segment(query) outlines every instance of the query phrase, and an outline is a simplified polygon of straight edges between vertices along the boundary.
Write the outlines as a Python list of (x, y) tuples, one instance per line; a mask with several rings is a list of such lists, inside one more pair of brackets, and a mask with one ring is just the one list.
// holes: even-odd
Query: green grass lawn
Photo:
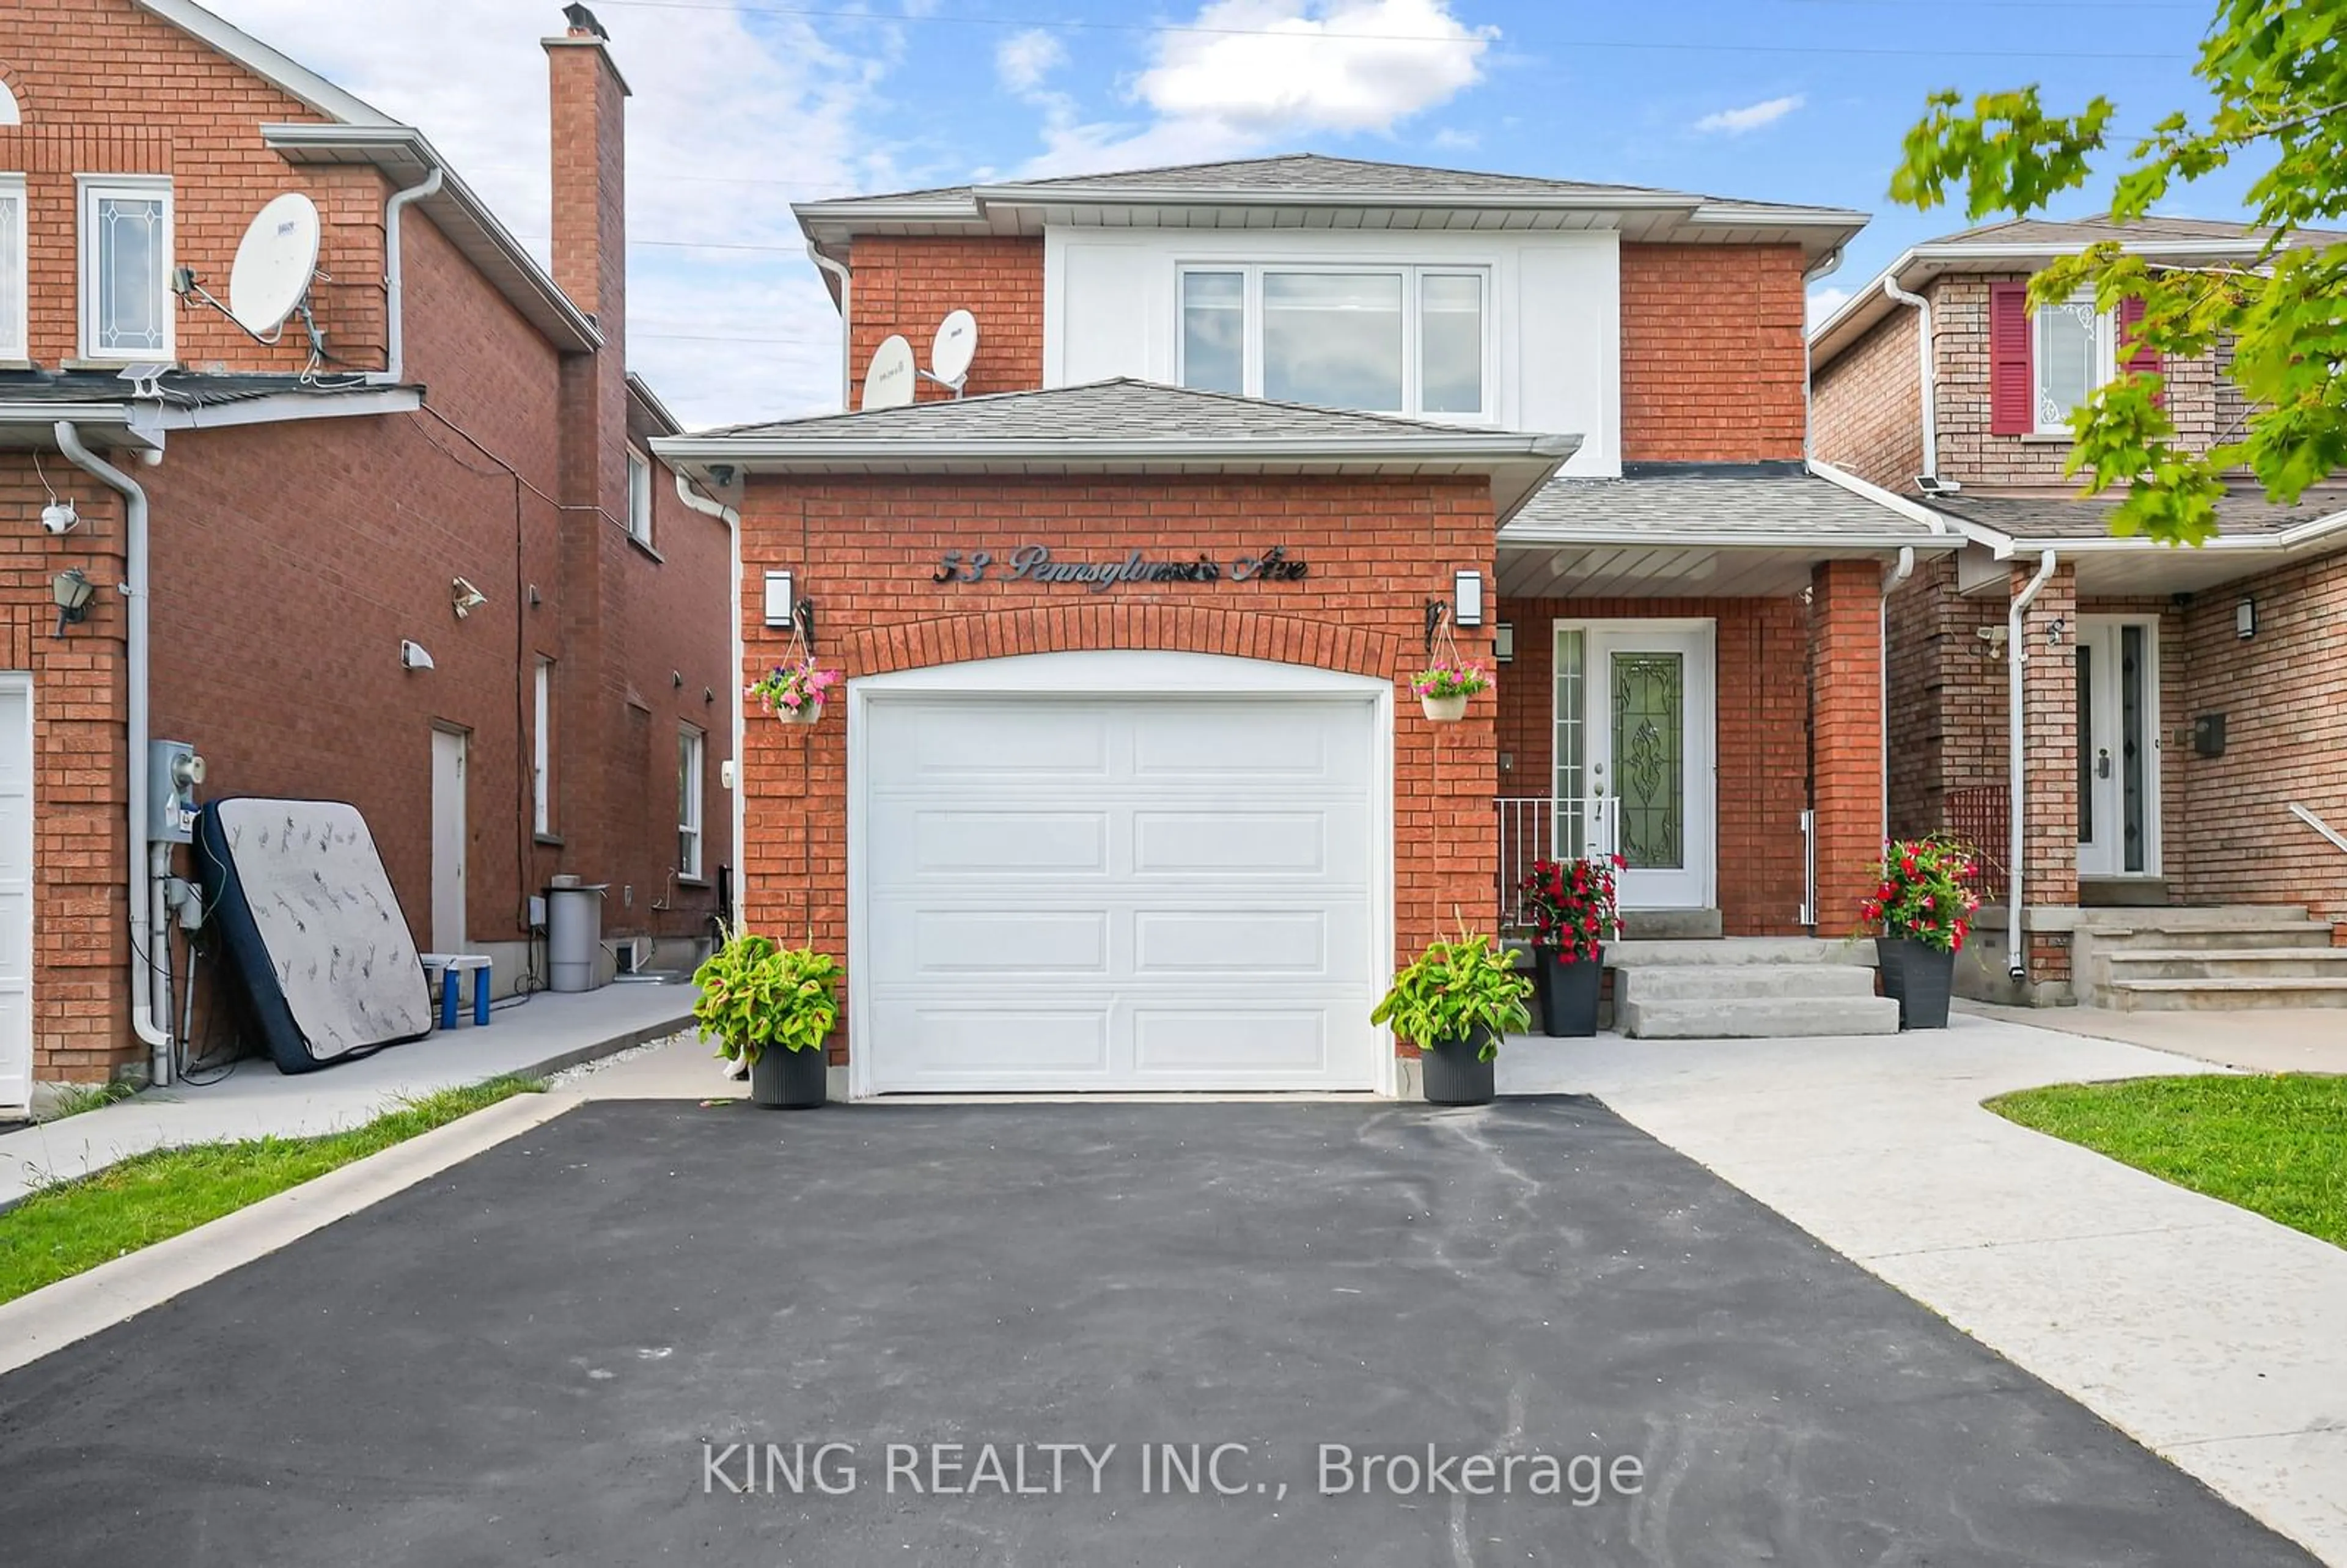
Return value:
[(2177, 1184), (2244, 1207), (2335, 1245), (2347, 1246), (2347, 1078), (2301, 1075), (2251, 1076), (2203, 1075), (2051, 1087), (2012, 1093), (1987, 1101), (1988, 1109), (2023, 1125), (2084, 1145)]
[(0, 1303), (177, 1235), (519, 1093), (543, 1091), (542, 1082), (506, 1076), (474, 1086), (439, 1091), (411, 1101), (353, 1130), (308, 1139), (272, 1138), (195, 1145), (135, 1156), (91, 1175), (41, 1189), (0, 1216)]

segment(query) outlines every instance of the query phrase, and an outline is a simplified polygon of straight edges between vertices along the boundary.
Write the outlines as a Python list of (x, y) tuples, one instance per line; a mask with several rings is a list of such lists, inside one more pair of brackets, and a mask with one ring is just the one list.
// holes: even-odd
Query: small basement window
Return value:
[(84, 358), (127, 362), (171, 360), (174, 355), (174, 297), (169, 285), (173, 263), (171, 185), (167, 177), (81, 178), (81, 352)]

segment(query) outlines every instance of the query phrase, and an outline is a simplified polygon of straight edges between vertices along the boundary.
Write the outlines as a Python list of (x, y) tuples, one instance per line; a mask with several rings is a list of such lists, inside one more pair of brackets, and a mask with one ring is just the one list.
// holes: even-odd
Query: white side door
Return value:
[(1708, 621), (1612, 621), (1559, 625), (1560, 716), (1568, 706), (1578, 712), (1578, 756), (1568, 777), (1565, 749), (1560, 749), (1559, 800), (1565, 828), (1557, 842), (1592, 855), (1617, 854), (1626, 862), (1617, 885), (1622, 907), (1633, 909), (1708, 908), (1715, 903), (1716, 625)]
[(2078, 869), (2081, 876), (2103, 877), (2151, 876), (2160, 874), (2157, 622), (2148, 618), (2082, 618), (2075, 653), (2079, 733), (2077, 800)]
[(457, 955), (466, 950), (466, 734), (436, 728), (433, 733), (432, 772), (432, 951)]
[(0, 1113), (22, 1113), (29, 1108), (33, 1049), (32, 997), (34, 916), (34, 747), (30, 676), (20, 672), (0, 673)]

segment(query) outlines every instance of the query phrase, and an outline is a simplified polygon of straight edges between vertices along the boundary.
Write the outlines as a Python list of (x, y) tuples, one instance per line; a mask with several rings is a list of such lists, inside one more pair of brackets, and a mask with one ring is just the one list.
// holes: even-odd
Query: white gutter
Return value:
[(743, 570), (739, 511), (700, 494), (682, 471), (672, 471), (677, 496), (692, 511), (721, 519), (728, 528), (730, 567), (731, 666), (729, 682), (732, 719), (732, 880), (728, 899), (735, 924), (742, 920), (743, 908), (743, 859), (746, 828), (746, 729), (744, 680), (745, 646), (743, 632)]
[(1893, 276), (1886, 275), (1882, 281), (1882, 291), (1889, 299), (1915, 309), (1918, 315), (1918, 372), (1922, 443), (1922, 477), (1934, 480), (1938, 477), (1935, 384), (1931, 307), (1926, 298), (1901, 288)]
[(126, 874), (131, 947), (131, 1023), (137, 1038), (150, 1049), (150, 1080), (158, 1087), (172, 1082), (170, 1037), (158, 1023), (154, 988), (159, 984), (168, 1020), (170, 988), (167, 927), (159, 950), (153, 904), (159, 879), (149, 861), (160, 857), (168, 869), (169, 844), (152, 845), (149, 838), (149, 641), (148, 581), (149, 503), (143, 488), (127, 475), (97, 456), (84, 445), (73, 422), (59, 420), (52, 432), (61, 452), (80, 468), (123, 495), (126, 505), (124, 596), (127, 625), (127, 723), (128, 857)]
[(383, 371), (367, 373), (367, 381), (395, 384), (405, 377), (404, 317), (404, 264), (401, 219), (405, 209), (415, 201), (435, 195), (443, 188), (446, 171), (436, 164), (423, 181), (397, 191), (386, 202), (384, 211), (385, 274), (387, 292), (386, 366)]
[(905, 471), (914, 464), (967, 465), (1002, 460), (1085, 465), (1156, 461), (1300, 462), (1325, 468), (1359, 461), (1422, 462), (1440, 459), (1567, 460), (1579, 449), (1581, 437), (1483, 433), (1400, 432), (1391, 436), (1265, 438), (1121, 436), (1106, 437), (904, 436), (782, 436), (752, 435), (679, 436), (655, 440), (652, 450), (672, 465), (723, 463), (751, 472), (833, 471), (845, 464), (869, 463), (875, 471)]
[[(842, 324), (841, 354), (841, 407), (845, 410), (850, 407), (850, 395), (853, 381), (852, 342), (852, 273), (848, 267), (825, 255), (816, 242), (810, 240), (806, 246), (807, 255), (817, 268), (835, 277), (839, 284), (839, 313)], [(684, 482), (679, 475), (680, 485)]]
[(2008, 916), (2008, 975), (2014, 980), (2025, 979), (2027, 971), (2022, 943), (2023, 870), (2025, 855), (2025, 825), (2024, 668), (2025, 657), (2024, 626), (2024, 613), (2056, 569), (2056, 552), (2048, 548), (2042, 553), (2037, 571), (2009, 606), (2007, 637), (2009, 672), (2009, 804), (2007, 890)]

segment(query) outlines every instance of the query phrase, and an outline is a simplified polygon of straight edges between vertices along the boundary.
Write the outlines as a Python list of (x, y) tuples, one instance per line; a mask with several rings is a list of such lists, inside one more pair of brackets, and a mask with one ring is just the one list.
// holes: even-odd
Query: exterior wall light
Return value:
[(2239, 639), (2246, 641), (2254, 638), (2257, 629), (2257, 608), (2254, 599), (2244, 598), (2237, 601), (2235, 621), (2236, 634)]
[(1514, 628), (1511, 622), (1500, 622), (1495, 626), (1494, 640), (1494, 661), (1504, 664), (1512, 662), (1514, 656)]
[(793, 624), (794, 579), (792, 571), (770, 571), (764, 573), (764, 624), (770, 628), (787, 628)]
[(97, 588), (78, 567), (68, 569), (55, 575), (52, 579), (53, 600), (59, 613), (56, 637), (64, 638), (67, 626), (86, 621)]
[(1460, 628), (1479, 628), (1484, 623), (1484, 585), (1481, 574), (1475, 569), (1461, 569), (1454, 575), (1453, 624)]
[(2055, 617), (2048, 622), (2045, 632), (2045, 639), (2050, 645), (2058, 646), (2064, 641), (2066, 627), (2065, 620), (2059, 617)]

